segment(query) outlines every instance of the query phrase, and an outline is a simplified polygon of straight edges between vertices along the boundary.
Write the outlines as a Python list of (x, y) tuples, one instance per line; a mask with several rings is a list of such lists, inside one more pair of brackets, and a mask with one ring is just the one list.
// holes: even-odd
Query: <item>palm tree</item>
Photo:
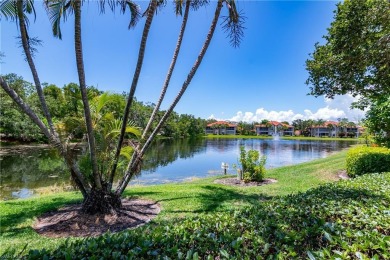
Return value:
[(128, 97), (126, 106), (124, 112), (121, 130), (115, 154), (112, 168), (110, 178), (110, 184), (107, 188), (111, 191), (112, 187), (112, 183), (114, 178), (119, 158), (120, 152), (124, 139), (125, 135), (125, 131), (131, 107), (135, 92), (138, 82), (139, 76), (141, 72), (148, 37), (150, 28), (157, 8), (158, 4), (157, 0), (151, 0), (149, 4), (148, 8), (146, 12), (147, 16), (144, 27), (140, 45), (139, 49), (138, 58), (130, 90)]
[(329, 134), (329, 137), (332, 137), (332, 131), (333, 131), (335, 127), (334, 124), (333, 124), (329, 122), (328, 122), (326, 126), (327, 126)]
[(315, 126), (316, 124), (317, 128), (318, 137), (320, 137), (320, 130), (322, 126), (323, 128), (325, 121), (323, 119), (319, 119), (315, 121)]
[[(97, 155), (94, 130), (92, 122), (90, 107), (88, 99), (85, 77), (82, 42), (81, 35), (81, 11), (82, 1), (76, 0), (45, 0), (45, 4), (52, 24), (53, 34), (61, 39), (60, 21), (62, 17), (67, 18), (67, 11), (74, 12), (75, 18), (74, 28), (75, 36), (75, 48), (76, 62), (79, 81), (79, 86), (84, 109), (83, 109), (87, 135), (87, 139), (89, 146), (90, 161), (92, 168), (93, 182), (92, 189), (85, 199), (83, 207), (84, 211), (93, 213), (97, 210), (104, 212), (110, 212), (121, 205), (120, 198), (111, 192), (111, 188), (113, 179), (109, 178), (110, 181), (103, 183), (102, 174), (98, 168)], [(131, 14), (130, 26), (135, 26), (139, 14), (137, 5), (136, 7), (132, 1), (107, 1), (112, 9), (119, 4), (123, 13), (126, 11), (126, 6), (129, 6)], [(126, 132), (128, 115), (128, 110), (124, 117), (124, 123), (122, 124), (121, 131), (122, 142)], [(122, 144), (114, 161), (115, 169), (121, 152)], [(100, 2), (101, 11), (104, 11), (105, 0)]]
[[(111, 212), (121, 206), (120, 197), (131, 178), (140, 171), (143, 156), (155, 137), (167, 120), (191, 82), (205, 55), (212, 39), (224, 2), (228, 8), (229, 16), (225, 20), (225, 28), (231, 28), (232, 32), (242, 29), (242, 21), (237, 11), (233, 0), (218, 0), (214, 16), (210, 28), (200, 52), (181, 89), (167, 111), (163, 114), (154, 130), (145, 136), (146, 141), (142, 141), (133, 147), (123, 147), (123, 141), (128, 130), (128, 113), (130, 109), (141, 70), (149, 30), (156, 8), (161, 1), (151, 0), (146, 13), (146, 20), (140, 46), (137, 65), (121, 124), (110, 115), (106, 115), (97, 120), (96, 114), (98, 110), (94, 103), (89, 104), (85, 79), (81, 31), (81, 10), (82, 2), (75, 0), (46, 0), (46, 5), (53, 28), (54, 35), (61, 38), (60, 24), (61, 16), (66, 18), (66, 14), (74, 12), (75, 16), (75, 50), (77, 70), (79, 78), (80, 91), (84, 109), (84, 120), (90, 152), (86, 156), (87, 165), (90, 170), (91, 176), (86, 172), (81, 172), (77, 163), (71, 152), (66, 148), (66, 140), (62, 143), (59, 137), (45, 125), (42, 121), (8, 84), (1, 76), (0, 85), (14, 101), (33, 121), (49, 139), (51, 144), (58, 149), (69, 167), (72, 175), (84, 197), (83, 210), (88, 213), (105, 212)], [(115, 191), (111, 191), (120, 155), (126, 155), (129, 160), (124, 175)], [(109, 157), (99, 152), (113, 150), (113, 145), (117, 147), (113, 157)], [(119, 3), (126, 3), (121, 8), (128, 6), (129, 0), (117, 1), (112, 0), (110, 7)], [(234, 47), (240, 38), (232, 34)], [(208, 1), (197, 0), (196, 4), (201, 5)], [(107, 165), (102, 165), (102, 161), (108, 160), (112, 158)], [(102, 129), (97, 122), (104, 122)], [(97, 137), (99, 141), (98, 146), (95, 141)], [(176, 6), (181, 9), (182, 4)], [(101, 6), (106, 2), (102, 0)], [(139, 11), (131, 5), (134, 10)], [(109, 138), (108, 142), (105, 138)]]
[(315, 121), (311, 119), (307, 120), (307, 125), (310, 130), (310, 136), (313, 136), (313, 127), (315, 123)]
[(43, 112), (49, 126), (48, 130), (46, 126), (37, 116), (29, 106), (18, 96), (16, 92), (12, 90), (2, 77), (0, 79), (2, 87), (7, 93), (32, 120), (32, 121), (38, 125), (41, 130), (53, 145), (53, 146), (57, 148), (61, 155), (64, 157), (67, 164), (70, 169), (72, 178), (82, 193), (85, 199), (88, 189), (91, 188), (87, 185), (85, 180), (78, 168), (72, 156), (62, 144), (56, 131), (53, 124), (52, 119), (47, 106), (33, 58), (34, 49), (33, 45), (39, 43), (39, 40), (30, 38), (28, 34), (28, 26), (29, 22), (26, 14), (35, 14), (34, 4), (33, 0), (10, 0), (6, 1), (2, 1), (0, 5), (0, 12), (2, 16), (13, 21), (18, 21), (18, 25), (20, 30), (23, 50), (32, 73), (37, 93), (41, 106)]
[(339, 124), (340, 130), (341, 128), (341, 133), (339, 134), (343, 134), (341, 135), (346, 136), (346, 128), (348, 123), (348, 119), (346, 118), (338, 118)]
[[(182, 41), (187, 23), (189, 11), (190, 6), (191, 2), (190, 0), (187, 0), (185, 4), (185, 10), (181, 27), (180, 31), (176, 45), (171, 63), (167, 73), (165, 81), (162, 88), (160, 96), (156, 105), (150, 117), (146, 127), (145, 128), (142, 137), (144, 139), (150, 128), (160, 107), (162, 102), (164, 99), (167, 89), (169, 85), (172, 74), (175, 67), (176, 63), (180, 50)], [(181, 14), (182, 10), (182, 1), (177, 1), (176, 4), (176, 14)]]
[[(223, 4), (224, 1), (228, 8), (229, 15), (225, 20), (225, 30), (230, 28), (233, 32), (229, 35), (234, 38), (232, 44), (236, 47), (240, 39), (237, 35), (243, 29), (242, 24), (243, 21), (241, 16), (237, 12), (234, 0), (218, 0), (214, 16), (210, 26), (210, 28), (200, 52), (195, 62), (181, 88), (174, 100), (164, 114), (153, 131), (149, 136), (144, 144), (138, 146), (136, 150), (133, 154), (132, 158), (125, 172), (125, 174), (115, 191), (116, 194), (122, 194), (132, 177), (139, 171), (142, 158), (148, 148), (161, 128), (163, 126), (175, 107), (182, 97), (197, 71), (207, 51), (209, 45), (213, 37)], [(233, 33), (234, 30), (237, 33)]]
[(7, 0), (1, 2), (0, 7), (0, 13), (5, 19), (9, 19), (17, 22), (20, 32), (21, 45), (23, 49), (27, 62), (31, 70), (37, 93), (41, 106), (43, 112), (48, 123), (50, 130), (51, 134), (56, 134), (54, 128), (51, 116), (48, 109), (42, 89), (41, 83), (36, 68), (33, 58), (33, 54), (35, 50), (34, 45), (40, 44), (40, 41), (35, 38), (30, 38), (28, 32), (28, 26), (29, 22), (26, 14), (34, 14), (34, 20), (36, 15), (34, 7), (34, 0)]

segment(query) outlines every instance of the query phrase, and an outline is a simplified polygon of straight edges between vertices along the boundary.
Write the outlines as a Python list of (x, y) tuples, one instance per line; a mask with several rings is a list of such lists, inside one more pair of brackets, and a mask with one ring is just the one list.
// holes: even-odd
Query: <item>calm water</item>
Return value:
[[(199, 140), (161, 141), (152, 146), (144, 161), (143, 170), (140, 176), (132, 181), (129, 185), (140, 184), (149, 185), (170, 182), (177, 182), (219, 174), (223, 174), (221, 167), (222, 162), (229, 163), (228, 173), (235, 174), (232, 164), (237, 164), (240, 146), (244, 145), (246, 149), (252, 149), (259, 150), (262, 154), (267, 156), (266, 168), (271, 168), (299, 163), (325, 157), (331, 153), (347, 148), (356, 142), (320, 141), (265, 140), (253, 139), (242, 140), (238, 139), (203, 139)], [(69, 174), (61, 159), (54, 150), (40, 147), (33, 147), (9, 146), (0, 148), (0, 168), (1, 172), (0, 183), (0, 199), (25, 198), (33, 195), (35, 190), (41, 188), (69, 185)]]

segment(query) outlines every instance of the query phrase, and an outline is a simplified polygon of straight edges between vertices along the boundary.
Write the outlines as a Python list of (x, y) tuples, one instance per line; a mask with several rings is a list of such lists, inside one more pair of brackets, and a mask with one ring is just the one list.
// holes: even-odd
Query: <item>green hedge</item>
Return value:
[(382, 147), (372, 147), (361, 146), (350, 149), (347, 154), (346, 163), (347, 172), (350, 177), (353, 177), (367, 173), (377, 173), (390, 171), (390, 149)]
[[(52, 251), (40, 250), (30, 250), (22, 259), (307, 259), (390, 259), (390, 172), (388, 173), (364, 175), (351, 180), (324, 185), (306, 192), (272, 199), (247, 208), (177, 220), (171, 220), (153, 223), (137, 229), (75, 241), (68, 241)], [(2, 257), (12, 257), (13, 253), (9, 252)]]

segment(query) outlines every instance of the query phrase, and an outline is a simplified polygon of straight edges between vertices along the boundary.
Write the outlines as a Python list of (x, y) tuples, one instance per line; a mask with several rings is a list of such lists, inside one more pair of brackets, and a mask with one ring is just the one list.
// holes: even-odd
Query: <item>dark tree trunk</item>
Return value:
[(75, 12), (75, 49), (77, 70), (79, 79), (80, 88), (84, 110), (85, 121), (87, 130), (88, 141), (93, 174), (94, 184), (97, 188), (101, 189), (102, 185), (100, 176), (98, 171), (95, 140), (90, 109), (88, 99), (87, 91), (86, 87), (84, 67), (82, 46), (81, 31), (81, 1), (75, 1), (74, 14)]
[(119, 195), (123, 193), (126, 187), (133, 176), (138, 173), (141, 166), (142, 158), (146, 151), (149, 147), (152, 142), (160, 129), (165, 123), (168, 118), (191, 82), (199, 67), (206, 53), (212, 38), (214, 34), (215, 30), (220, 14), (222, 7), (222, 0), (219, 0), (215, 12), (214, 17), (204, 43), (200, 52), (183, 85), (175, 99), (170, 106), (163, 116), (160, 120), (157, 126), (142, 147), (138, 146), (136, 150), (133, 154), (131, 161), (129, 163), (124, 176), (121, 180), (115, 192), (115, 193)]
[(29, 38), (26, 25), (26, 22), (24, 18), (23, 7), (23, 0), (17, 0), (17, 9), (19, 21), (19, 27), (21, 36), (22, 46), (29, 66), (34, 80), (35, 86), (40, 102), (42, 109), (48, 123), (50, 131), (55, 135), (58, 136), (57, 132), (55, 130), (49, 110), (47, 106), (38, 75), (30, 48)]
[(180, 51), (181, 45), (185, 30), (188, 18), (189, 11), (190, 5), (191, 4), (190, 0), (186, 0), (186, 6), (180, 31), (176, 46), (170, 66), (167, 75), (158, 101), (150, 117), (146, 127), (145, 128), (141, 139), (145, 139), (154, 120), (163, 100), (164, 100), (165, 95), (170, 82), (171, 77), (176, 64), (177, 59)]
[(115, 214), (116, 211), (121, 208), (122, 204), (121, 203), (121, 197), (111, 192), (109, 192), (104, 189), (97, 189), (93, 188), (88, 194), (83, 203), (82, 210), (84, 212), (90, 214), (102, 213), (109, 214)]
[(110, 174), (107, 187), (108, 191), (112, 189), (112, 185), (115, 175), (120, 154), (120, 150), (121, 150), (125, 135), (126, 128), (129, 116), (130, 109), (135, 92), (138, 82), (142, 67), (146, 46), (147, 41), (149, 32), (153, 19), (157, 6), (157, 0), (151, 0), (148, 9), (147, 16), (140, 44), (138, 58), (135, 72), (134, 73), (133, 80), (131, 86), (130, 91), (124, 113), (122, 123), (121, 130), (116, 150), (113, 161), (113, 165)]

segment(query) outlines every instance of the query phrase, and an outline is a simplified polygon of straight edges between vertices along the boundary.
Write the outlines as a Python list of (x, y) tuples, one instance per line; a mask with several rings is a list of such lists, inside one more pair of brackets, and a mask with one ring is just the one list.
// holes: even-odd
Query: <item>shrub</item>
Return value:
[(267, 157), (263, 156), (260, 157), (260, 153), (256, 150), (252, 150), (246, 151), (244, 147), (242, 145), (240, 148), (240, 158), (239, 160), (242, 167), (243, 177), (244, 181), (246, 182), (257, 181), (261, 181), (264, 179), (265, 175), (265, 168), (266, 158)]
[(367, 173), (382, 172), (390, 171), (390, 149), (382, 147), (372, 147), (360, 146), (351, 149), (348, 151), (346, 160), (347, 168), (347, 172), (350, 177), (353, 177)]
[(342, 138), (346, 136), (346, 133), (345, 132), (341, 132), (338, 134), (340, 138)]

